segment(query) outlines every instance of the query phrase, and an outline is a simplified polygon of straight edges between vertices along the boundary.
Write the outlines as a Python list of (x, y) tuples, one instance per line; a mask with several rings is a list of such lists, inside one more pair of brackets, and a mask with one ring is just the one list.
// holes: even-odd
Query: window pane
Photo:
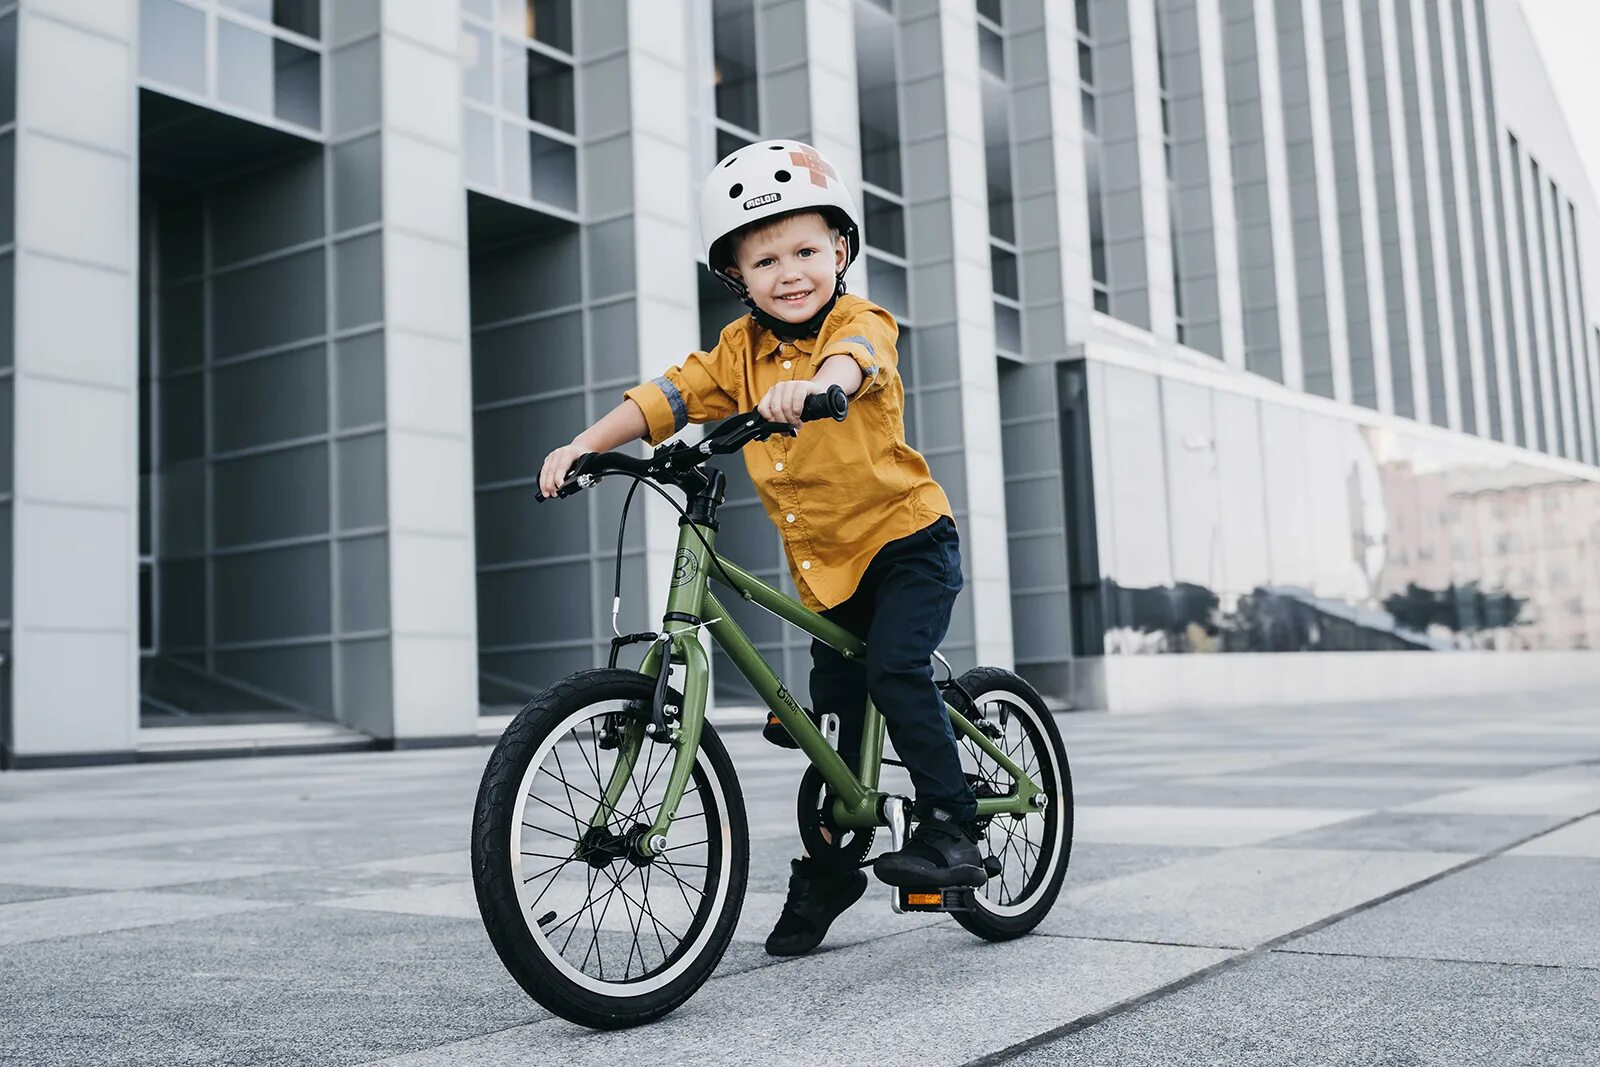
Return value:
[(895, 41), (895, 29), (892, 21), (868, 9), (856, 6), (856, 37), (859, 126), (864, 180), (895, 192), (902, 192)]
[(754, 143), (737, 135), (718, 128), (716, 134), (717, 156), (718, 162), (738, 149)]
[(996, 347), (1001, 351), (1014, 354), (1020, 354), (1022, 350), (1020, 313), (1017, 309), (995, 302), (993, 309), (995, 328)]
[(569, 210), (577, 210), (575, 150), (570, 146), (508, 123), (503, 125), (506, 156), (506, 191), (512, 195), (537, 200)]
[(222, 6), (237, 10), (291, 31), (315, 38), (320, 38), (320, 0), (222, 0)]
[(904, 209), (899, 205), (868, 192), (865, 195), (865, 227), (864, 240), (873, 247), (898, 256), (906, 256)]
[(573, 67), (514, 42), (508, 42), (501, 49), (502, 106), (511, 113), (568, 132), (575, 132)]
[(1080, 40), (1078, 44), (1079, 76), (1083, 84), (1092, 86), (1094, 82), (1093, 50), (1089, 45)]
[(906, 272), (903, 268), (883, 261), (875, 257), (867, 257), (868, 280), (871, 299), (898, 318), (910, 318), (910, 310), (908, 305)]
[(462, 31), (460, 59), (463, 70), (463, 87), (465, 95), (469, 98), (493, 105), (493, 35), (481, 29), (468, 25)]
[(1005, 70), (1003, 39), (996, 33), (985, 26), (979, 25), (980, 63), (982, 69), (1003, 79), (1006, 75)]
[(1003, 25), (1003, 13), (1001, 0), (978, 0), (977, 6), (980, 14), (998, 25)]
[(274, 113), (282, 120), (314, 129), (321, 128), (321, 54), (278, 39), (274, 44), (275, 72), (274, 98), (275, 104)]
[(6, 76), (0, 79), (0, 126), (15, 120), (15, 81), (13, 73), (16, 69), (16, 47), (17, 43), (16, 16), (12, 14), (0, 19), (0, 71), (7, 72)]
[(1016, 300), (1020, 299), (1017, 257), (1012, 253), (1000, 247), (991, 247), (993, 291), (997, 294)]
[(713, 0), (713, 25), (714, 79), (717, 116), (753, 132), (759, 131), (759, 116), (754, 7), (752, 0)]
[(499, 26), (502, 32), (515, 36), (534, 39), (553, 48), (568, 52), (573, 51), (573, 25), (571, 0), (501, 0)]
[(472, 108), (466, 108), (464, 130), (467, 181), (491, 187), (496, 185), (494, 154), (494, 121), (489, 115)]
[(218, 95), (223, 101), (250, 110), (266, 114), (273, 114), (273, 39), (229, 21), (220, 21), (218, 28)]
[[(139, 62), (142, 76), (199, 94), (206, 93), (205, 14), (171, 0), (141, 0)], [(14, 19), (8, 18), (10, 45), (14, 57), (15, 40)], [(14, 59), (4, 69), (14, 71)]]

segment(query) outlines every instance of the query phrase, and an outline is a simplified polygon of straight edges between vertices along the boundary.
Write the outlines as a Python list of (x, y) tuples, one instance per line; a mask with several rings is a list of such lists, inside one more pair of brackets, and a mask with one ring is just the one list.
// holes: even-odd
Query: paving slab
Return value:
[(225, 899), (174, 892), (115, 892), (53, 898), (8, 904), (0, 908), (0, 945), (13, 945), (141, 927), (189, 922), (198, 919), (267, 909), (279, 906), (269, 902)]
[(1556, 781), (1552, 782), (1515, 782), (1482, 787), (1445, 794), (1406, 805), (1400, 810), (1422, 812), (1500, 814), (1543, 814), (1572, 816), (1600, 811), (1600, 784), (1591, 784), (1585, 781)]
[(1562, 856), (1600, 859), (1600, 816), (1591, 816), (1510, 850), (1509, 856)]
[[(1197, 971), (1228, 956), (1216, 950), (1036, 937), (1000, 944), (987, 944), (962, 931), (930, 930), (881, 939), (817, 957), (715, 979), (679, 1011), (652, 1026), (644, 1043), (639, 1032), (595, 1033), (561, 1022), (519, 1027), (382, 1061), (388, 1067), (440, 1067), (468, 1063), (483, 1067), (559, 1061), (565, 1067), (636, 1063), (955, 1065)], [(837, 975), (847, 965), (851, 982), (841, 987)]]
[(1342, 822), (1275, 839), (1267, 845), (1276, 848), (1310, 848), (1442, 852), (1481, 854), (1531, 836), (1563, 821), (1564, 817), (1555, 815), (1458, 814), (1381, 811)]
[(1285, 945), (1287, 949), (1375, 956), (1406, 956), (1522, 964), (1600, 968), (1600, 892), (1600, 859), (1506, 855), (1495, 858)]
[(1256, 844), (1273, 838), (1339, 822), (1369, 813), (1363, 809), (1245, 808), (1083, 804), (1074, 809), (1074, 838), (1088, 842), (1125, 844), (1230, 847)]
[(1113, 937), (1156, 942), (1250, 948), (1324, 918), (1414, 883), (1463, 862), (1462, 855), (1372, 851), (1239, 848), (1073, 889), (1039, 928), (1041, 932), (1079, 936)]
[(1027, 1052), (1007, 1062), (1018, 1067), (1190, 1067), (1213, 1064), (1234, 1067), (1457, 1067), (1491, 1063), (1500, 1067), (1592, 1067), (1600, 1041), (1600, 1014), (1591, 1009), (1600, 998), (1600, 972), (1423, 961), (1294, 956), (1274, 953), (1220, 972), (1186, 989)]
[(10, 1050), (26, 1050), (26, 1067), (239, 1065), (353, 1065), (442, 1041), (527, 1022), (538, 1013), (502, 969), (479, 924), (319, 909), (280, 909), (7, 949), (0, 977), (0, 1063)]

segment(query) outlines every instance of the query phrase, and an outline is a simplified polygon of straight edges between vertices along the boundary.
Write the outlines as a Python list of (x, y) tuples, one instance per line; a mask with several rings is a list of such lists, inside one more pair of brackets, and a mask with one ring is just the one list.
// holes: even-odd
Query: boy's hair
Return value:
[(719, 243), (727, 261), (724, 266), (737, 266), (738, 254), (747, 238), (764, 235), (776, 229), (791, 219), (807, 215), (817, 216), (829, 231), (830, 241), (835, 244), (844, 236), (836, 220), (829, 218), (827, 213), (817, 208), (804, 208), (754, 221), (736, 230)]

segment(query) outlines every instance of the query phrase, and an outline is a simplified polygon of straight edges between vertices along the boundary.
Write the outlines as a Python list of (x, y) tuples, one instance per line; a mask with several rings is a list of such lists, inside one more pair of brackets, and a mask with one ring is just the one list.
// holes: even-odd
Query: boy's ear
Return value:
[(734, 266), (730, 265), (724, 268), (723, 272), (742, 284), (744, 281), (741, 270)]
[(839, 235), (835, 240), (836, 266), (836, 274), (845, 269), (848, 255), (847, 241), (843, 235)]

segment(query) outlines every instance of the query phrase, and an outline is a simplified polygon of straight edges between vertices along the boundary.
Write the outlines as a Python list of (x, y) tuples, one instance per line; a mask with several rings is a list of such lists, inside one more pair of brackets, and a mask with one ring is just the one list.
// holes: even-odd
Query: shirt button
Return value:
[(791, 513), (786, 515), (786, 522), (793, 523), (797, 517), (794, 514)]
[(811, 561), (803, 561), (801, 565), (802, 569), (809, 570), (811, 567)]
[(785, 369), (789, 369), (791, 366), (791, 360), (784, 360), (781, 366)]
[(784, 468), (784, 464), (781, 462), (777, 462), (775, 465), (775, 470), (781, 472)]

